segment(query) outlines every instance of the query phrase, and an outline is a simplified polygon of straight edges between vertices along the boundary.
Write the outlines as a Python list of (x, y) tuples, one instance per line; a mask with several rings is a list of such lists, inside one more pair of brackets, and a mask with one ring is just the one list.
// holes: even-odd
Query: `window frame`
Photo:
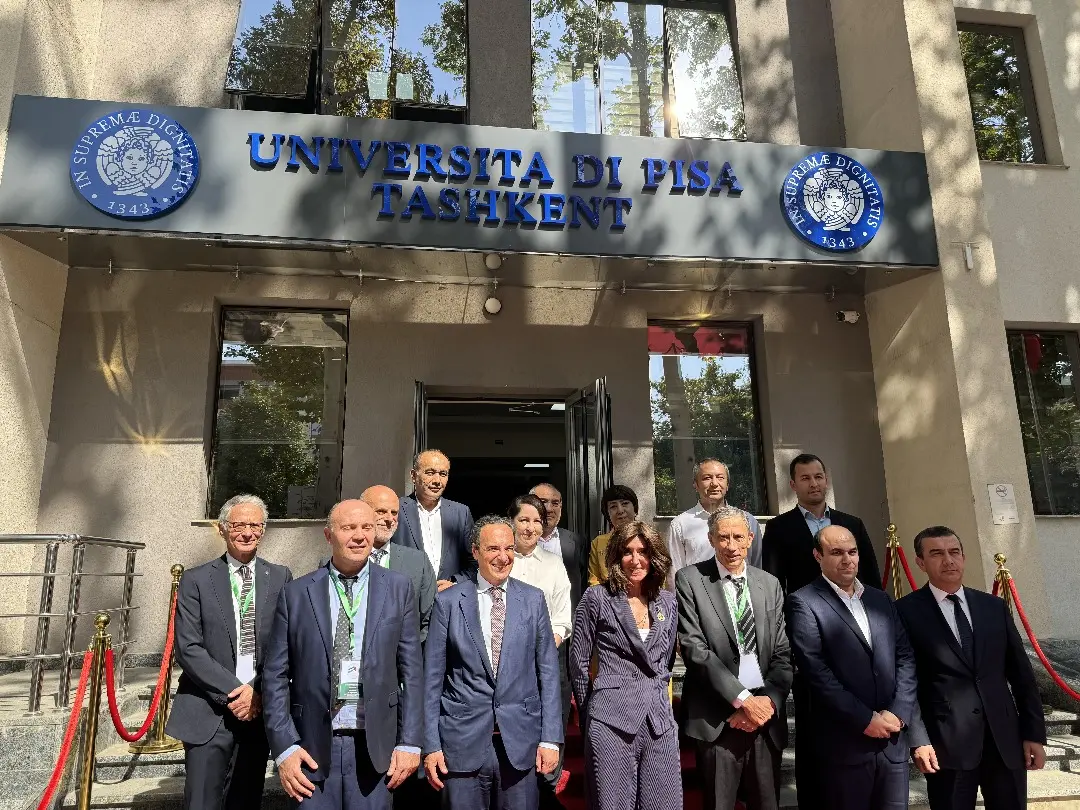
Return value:
[[(211, 359), (214, 366), (212, 386), (208, 392), (209, 416), (207, 422), (209, 433), (206, 439), (206, 492), (204, 502), (205, 520), (216, 521), (218, 516), (212, 509), (214, 477), (214, 469), (218, 448), (218, 400), (220, 391), (224, 342), (227, 312), (234, 311), (344, 315), (346, 331), (343, 361), (345, 374), (341, 414), (341, 464), (337, 472), (338, 484), (336, 500), (341, 500), (341, 488), (345, 463), (345, 429), (347, 425), (349, 361), (351, 323), (351, 310), (347, 308), (259, 305), (228, 304), (218, 306), (215, 340), (215, 353)], [(272, 523), (305, 521), (323, 523), (326, 516), (319, 518), (274, 518), (268, 515), (267, 522)]]
[[(653, 319), (647, 320), (647, 327), (654, 326), (676, 330), (682, 330), (703, 327), (721, 329), (728, 328), (745, 330), (747, 338), (747, 353), (752, 403), (757, 424), (756, 450), (761, 461), (755, 485), (758, 490), (759, 501), (766, 510), (770, 510), (766, 471), (767, 461), (765, 449), (760, 389), (758, 381), (757, 333), (755, 321), (699, 319), (695, 320)], [(679, 514), (670, 515), (657, 512), (653, 517), (658, 520), (672, 520)], [(651, 402), (651, 388), (649, 403), (650, 427), (650, 447), (655, 443), (655, 437), (652, 433)], [(656, 478), (654, 465), (653, 486), (653, 495), (656, 499)], [(655, 353), (647, 351), (647, 358), (651, 358)]]
[[(979, 158), (987, 162), (1014, 165), (1048, 165), (1038, 103), (1036, 98), (1026, 37), (1026, 29), (1019, 26), (1002, 25), (957, 21), (957, 34), (965, 32), (995, 36), (1008, 37), (1013, 41), (1017, 59), (1022, 99), (1029, 124), (1033, 150), (1033, 158), (1031, 162), (1019, 161), (1003, 161)], [(961, 66), (964, 70), (966, 86), (967, 82), (966, 68), (961, 58)]]

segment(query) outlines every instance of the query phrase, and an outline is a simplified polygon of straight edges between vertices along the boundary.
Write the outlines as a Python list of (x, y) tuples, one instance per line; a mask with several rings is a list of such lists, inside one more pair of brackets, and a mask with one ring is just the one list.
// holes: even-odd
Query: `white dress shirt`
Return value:
[[(680, 514), (671, 521), (668, 534), (668, 549), (672, 561), (669, 582), (673, 588), (675, 574), (682, 568), (715, 557), (715, 552), (708, 537), (708, 519), (710, 514), (698, 502), (690, 509)], [(747, 519), (753, 536), (746, 560), (752, 566), (761, 567), (761, 532), (759, 523), (753, 515), (742, 510)]]
[(515, 560), (510, 576), (543, 591), (553, 632), (564, 642), (569, 638), (572, 626), (572, 617), (570, 595), (570, 582), (561, 555), (555, 555), (537, 546), (528, 556), (515, 551)]
[[(930, 589), (942, 613), (956, 640), (960, 643), (960, 637), (956, 621), (954, 605), (948, 598), (951, 594), (930, 584)], [(974, 630), (970, 608), (966, 599), (965, 589), (962, 585), (956, 593), (959, 599), (960, 605), (966, 616), (970, 627)]]
[(555, 527), (547, 538), (541, 537), (538, 544), (542, 548), (547, 552), (561, 556), (562, 552), (561, 541), (559, 533), (559, 528)]
[(441, 516), (441, 497), (433, 509), (429, 511), (417, 500), (417, 505), (424, 549), (432, 565), (433, 569), (437, 575), (440, 569), (443, 539)]
[[(717, 563), (721, 576), (722, 589), (726, 600), (733, 627), (738, 629), (738, 621), (735, 610), (735, 605), (737, 600), (734, 579), (742, 579), (744, 588), (748, 590), (749, 586), (746, 575), (746, 565), (744, 561), (741, 573), (733, 575), (718, 559)], [(735, 708), (740, 708), (745, 700), (752, 696), (751, 692), (744, 688), (732, 703)], [(749, 592), (746, 597), (749, 601)]]
[[(239, 569), (245, 564), (237, 560), (227, 553), (226, 557), (229, 573), (236, 646), (235, 651), (236, 666), (234, 674), (244, 684), (250, 683), (255, 678), (255, 658), (254, 654), (240, 655), (240, 649), (241, 623), (240, 606), (236, 593), (242, 593), (243, 579)], [(256, 556), (247, 565), (249, 569), (252, 583), (252, 595), (249, 610), (255, 610), (257, 597), (255, 589)], [(234, 582), (236, 587), (234, 592), (233, 588)]]
[(864, 638), (871, 649), (873, 645), (868, 617), (861, 599), (866, 589), (856, 577), (854, 584), (854, 593), (850, 596), (842, 589), (826, 577), (826, 580), (851, 613), (860, 629)]

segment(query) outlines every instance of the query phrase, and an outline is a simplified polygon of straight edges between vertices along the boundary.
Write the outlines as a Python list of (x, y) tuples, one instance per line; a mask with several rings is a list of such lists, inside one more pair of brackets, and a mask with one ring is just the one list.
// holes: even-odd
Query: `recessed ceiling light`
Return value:
[(532, 468), (539, 469), (546, 469), (550, 467), (550, 463), (527, 463), (523, 466), (528, 469)]
[(565, 411), (565, 403), (555, 403), (551, 404), (551, 411)]

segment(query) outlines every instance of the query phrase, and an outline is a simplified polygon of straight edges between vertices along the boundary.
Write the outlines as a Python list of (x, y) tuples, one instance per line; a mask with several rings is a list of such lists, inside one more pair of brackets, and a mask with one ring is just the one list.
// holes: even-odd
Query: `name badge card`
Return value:
[(360, 660), (354, 660), (346, 659), (341, 662), (341, 666), (337, 700), (358, 703), (362, 696), (362, 687), (360, 683), (362, 669)]

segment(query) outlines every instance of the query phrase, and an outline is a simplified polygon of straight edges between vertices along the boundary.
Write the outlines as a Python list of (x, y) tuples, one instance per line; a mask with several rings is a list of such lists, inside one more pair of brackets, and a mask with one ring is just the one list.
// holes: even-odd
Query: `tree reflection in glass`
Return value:
[(740, 85), (726, 16), (718, 13), (671, 7), (666, 12), (670, 55), (670, 117), (673, 136), (745, 139), (745, 123)]
[(317, 10), (317, 0), (246, 0), (242, 6), (226, 79), (226, 89), (278, 96), (303, 96), (307, 91), (314, 44)]
[(664, 10), (662, 6), (631, 4), (623, 2), (602, 2), (599, 7), (600, 18), (603, 22), (600, 28), (600, 92), (603, 133), (660, 137), (664, 136), (663, 73), (664, 67), (663, 38)]

